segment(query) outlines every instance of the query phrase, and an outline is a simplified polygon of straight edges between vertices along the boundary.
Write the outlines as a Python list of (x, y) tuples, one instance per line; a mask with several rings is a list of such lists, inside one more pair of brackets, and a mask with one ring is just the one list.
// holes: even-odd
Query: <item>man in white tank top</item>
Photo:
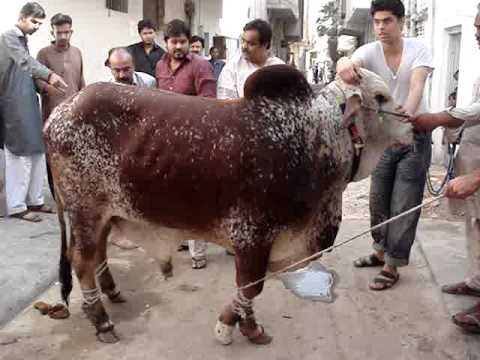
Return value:
[[(351, 59), (343, 58), (338, 61), (337, 73), (345, 82), (354, 83), (361, 81), (358, 70), (360, 66), (379, 74), (388, 85), (395, 103), (399, 105), (398, 111), (413, 115), (427, 110), (423, 96), (426, 79), (433, 69), (432, 54), (420, 40), (402, 37), (405, 15), (405, 9), (401, 0), (374, 0), (371, 4), (374, 30), (378, 41), (363, 46), (356, 50)], [(425, 184), (427, 170), (430, 164), (431, 152), (430, 133), (418, 133), (415, 137), (415, 144), (406, 146), (393, 146), (386, 150), (372, 175), (370, 194), (370, 213), (372, 227), (421, 203)], [(384, 290), (393, 286), (399, 279), (398, 267), (408, 265), (410, 252), (414, 240), (420, 212), (405, 217), (377, 230), (372, 232), (374, 253), (354, 261), (355, 267), (380, 266), (384, 267), (368, 286), (373, 290)]]

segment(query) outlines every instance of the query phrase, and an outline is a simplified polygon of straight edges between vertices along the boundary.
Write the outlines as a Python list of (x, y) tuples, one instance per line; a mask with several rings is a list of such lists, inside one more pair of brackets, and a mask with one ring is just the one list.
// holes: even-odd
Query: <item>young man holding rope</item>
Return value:
[[(337, 66), (337, 73), (346, 83), (356, 83), (360, 82), (359, 67), (363, 67), (380, 75), (388, 85), (394, 100), (400, 106), (398, 111), (410, 115), (428, 111), (423, 96), (425, 82), (433, 68), (431, 53), (421, 41), (402, 37), (406, 9), (400, 0), (373, 0), (370, 10), (373, 19), (374, 30), (378, 41), (362, 46), (353, 54), (352, 59), (344, 58), (340, 59)], [(370, 211), (372, 227), (421, 203), (431, 155), (431, 142), (429, 133), (416, 134), (415, 145), (390, 147), (384, 153), (372, 176), (370, 195)], [(354, 263), (355, 267), (384, 266), (380, 272), (368, 286), (373, 290), (384, 290), (393, 286), (399, 279), (397, 268), (408, 264), (410, 252), (415, 236), (420, 210), (388, 225), (372, 231), (375, 253), (357, 259)]]
[[(469, 271), (465, 280), (459, 283), (442, 286), (442, 291), (450, 294), (475, 296), (480, 297), (480, 194), (476, 191), (480, 190), (480, 127), (474, 125), (480, 125), (480, 78), (478, 78), (474, 85), (473, 97), (471, 105), (463, 108), (457, 108), (434, 114), (422, 114), (410, 120), (418, 130), (430, 131), (439, 126), (452, 127), (464, 126), (462, 141), (455, 162), (456, 178), (450, 181), (447, 186), (446, 194), (448, 198), (466, 199), (466, 213), (465, 217), (468, 266)], [(452, 319), (455, 324), (468, 331), (480, 333), (480, 301), (472, 308), (455, 314)], [(474, 23), (476, 30), (475, 38), (480, 49), (480, 3)]]

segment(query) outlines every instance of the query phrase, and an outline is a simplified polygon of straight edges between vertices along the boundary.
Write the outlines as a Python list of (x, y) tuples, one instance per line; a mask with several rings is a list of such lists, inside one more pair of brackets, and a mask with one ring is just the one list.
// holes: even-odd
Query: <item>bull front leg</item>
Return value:
[[(230, 304), (227, 305), (219, 316), (215, 329), (215, 335), (218, 341), (225, 345), (230, 344), (233, 340), (233, 330), (238, 322), (240, 332), (251, 342), (255, 344), (269, 344), (273, 338), (266, 333), (264, 328), (257, 323), (254, 313), (253, 306), (253, 299), (260, 294), (263, 288), (263, 282), (243, 289), (239, 289)], [(262, 231), (257, 227), (252, 227), (251, 231), (245, 232), (247, 222), (240, 227), (242, 227), (241, 236), (235, 232), (232, 233), (232, 242), (235, 249), (236, 283), (239, 288), (264, 277), (266, 273), (271, 249), (271, 232), (266, 230)]]

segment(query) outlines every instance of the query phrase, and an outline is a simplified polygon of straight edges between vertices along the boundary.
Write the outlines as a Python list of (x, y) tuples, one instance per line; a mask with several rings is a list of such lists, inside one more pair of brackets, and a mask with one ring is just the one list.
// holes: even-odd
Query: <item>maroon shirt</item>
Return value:
[(212, 67), (207, 60), (195, 54), (188, 54), (181, 65), (173, 73), (169, 66), (170, 58), (167, 52), (156, 65), (156, 73), (157, 85), (159, 89), (187, 95), (193, 95), (205, 97), (216, 97), (216, 81), (214, 76)]

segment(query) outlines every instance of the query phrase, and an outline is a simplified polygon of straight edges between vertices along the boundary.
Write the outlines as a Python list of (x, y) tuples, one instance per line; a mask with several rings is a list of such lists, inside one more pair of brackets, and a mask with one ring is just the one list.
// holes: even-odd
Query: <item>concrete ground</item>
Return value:
[[(37, 225), (0, 217), (0, 360), (35, 359), (219, 359), (363, 359), (428, 359), (480, 360), (480, 337), (462, 333), (450, 321), (450, 315), (475, 303), (475, 299), (440, 294), (439, 284), (461, 280), (465, 271), (465, 248), (462, 222), (438, 220), (446, 218), (440, 208), (432, 209), (432, 216), (421, 220), (418, 231), (418, 240), (413, 250), (411, 265), (401, 271), (401, 280), (394, 289), (380, 293), (370, 291), (367, 286), (377, 269), (356, 270), (350, 265), (353, 258), (370, 252), (370, 239), (365, 237), (326, 256), (321, 262), (337, 272), (340, 280), (336, 288), (337, 298), (333, 305), (298, 299), (277, 280), (269, 280), (256, 303), (257, 316), (274, 338), (274, 342), (264, 348), (249, 344), (237, 331), (232, 346), (223, 346), (214, 341), (213, 328), (219, 312), (234, 294), (233, 259), (225, 255), (223, 250), (213, 245), (209, 246), (209, 267), (204, 270), (191, 270), (188, 255), (181, 252), (175, 262), (174, 277), (165, 282), (160, 275), (157, 266), (142, 250), (124, 251), (112, 247), (109, 251), (111, 267), (119, 285), (129, 301), (121, 306), (105, 303), (122, 341), (114, 345), (99, 344), (95, 339), (94, 331), (81, 311), (78, 286), (72, 291), (71, 318), (61, 321), (42, 316), (30, 306), (36, 298), (52, 303), (59, 301), (59, 286), (49, 287), (56, 279), (59, 244), (58, 226), (54, 215), (44, 215), (45, 221)], [(344, 219), (337, 243), (368, 228), (368, 181), (350, 185), (345, 196)], [(4, 197), (0, 189), (0, 216), (4, 208)]]
[[(82, 313), (78, 285), (74, 289), (71, 307), (72, 315), (69, 319), (61, 321), (44, 317), (30, 307), (0, 331), (0, 352), (2, 360), (37, 359), (262, 359), (428, 359), (480, 359), (480, 342), (478, 336), (463, 334), (450, 321), (450, 313), (456, 309), (448, 305), (459, 299), (443, 298), (436, 283), (460, 279), (465, 256), (461, 224), (423, 219), (419, 229), (419, 240), (413, 251), (411, 265), (402, 270), (400, 283), (392, 290), (380, 293), (368, 290), (367, 284), (377, 271), (372, 269), (358, 270), (351, 266), (351, 260), (370, 251), (370, 240), (365, 237), (326, 256), (321, 262), (337, 272), (340, 280), (336, 288), (337, 298), (333, 305), (298, 299), (277, 280), (268, 281), (262, 294), (255, 303), (259, 320), (274, 337), (272, 345), (261, 347), (249, 344), (237, 331), (232, 346), (223, 346), (215, 342), (213, 328), (219, 312), (234, 293), (233, 259), (225, 255), (223, 250), (213, 245), (209, 247), (209, 266), (204, 270), (191, 270), (189, 257), (182, 252), (175, 261), (174, 277), (164, 282), (155, 263), (142, 250), (122, 251), (115, 248), (110, 248), (110, 264), (117, 282), (129, 301), (121, 305), (106, 304), (121, 340), (117, 345), (105, 345), (95, 341), (94, 331)], [(369, 221), (346, 219), (337, 241), (342, 240), (367, 228)], [(52, 303), (59, 301), (58, 287), (54, 286), (39, 298)], [(0, 286), (3, 294), (11, 294), (14, 298), (16, 289)], [(472, 304), (474, 299), (462, 299)]]
[(59, 242), (58, 221), (55, 215), (41, 215), (46, 219), (42, 222), (34, 224), (10, 218), (0, 218), (0, 295), (0, 327), (10, 320), (23, 309), (30, 304), (33, 299), (53, 284), (57, 275), (57, 265), (59, 257)]

